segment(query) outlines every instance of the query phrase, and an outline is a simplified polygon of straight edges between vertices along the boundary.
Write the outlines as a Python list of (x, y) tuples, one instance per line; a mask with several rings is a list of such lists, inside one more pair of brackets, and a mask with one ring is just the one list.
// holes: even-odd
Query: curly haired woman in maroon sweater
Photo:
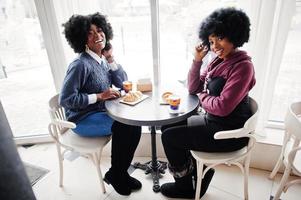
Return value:
[[(161, 193), (167, 197), (176, 198), (194, 198), (195, 192), (195, 187), (197, 178), (195, 160), (190, 154), (190, 150), (196, 150), (210, 152), (228, 152), (240, 149), (247, 145), (248, 138), (215, 140), (214, 135), (217, 131), (235, 129), (243, 127), (244, 123), (251, 115), (248, 94), (255, 84), (254, 69), (251, 59), (246, 52), (237, 49), (249, 40), (250, 24), (249, 19), (243, 11), (232, 8), (223, 8), (215, 11), (211, 14), (202, 22), (199, 32), (199, 38), (204, 42), (196, 47), (194, 60), (188, 75), (188, 89), (190, 93), (198, 95), (204, 113), (200, 115), (194, 116), (183, 122), (162, 127), (162, 141), (167, 158), (169, 162), (168, 167), (176, 182), (166, 183), (161, 186)], [(214, 169), (210, 169), (206, 174), (202, 182), (201, 197), (205, 194), (214, 173)], [(205, 69), (201, 71), (202, 60), (205, 56), (209, 49), (216, 54), (216, 58)]]

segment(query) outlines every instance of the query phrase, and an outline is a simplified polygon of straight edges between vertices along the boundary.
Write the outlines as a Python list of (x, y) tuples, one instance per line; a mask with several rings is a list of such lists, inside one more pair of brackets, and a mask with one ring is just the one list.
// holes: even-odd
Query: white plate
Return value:
[(134, 106), (135, 105), (139, 103), (149, 97), (148, 95), (143, 94), (143, 95), (139, 100), (132, 102), (127, 102), (122, 99), (118, 102), (123, 103), (125, 104)]

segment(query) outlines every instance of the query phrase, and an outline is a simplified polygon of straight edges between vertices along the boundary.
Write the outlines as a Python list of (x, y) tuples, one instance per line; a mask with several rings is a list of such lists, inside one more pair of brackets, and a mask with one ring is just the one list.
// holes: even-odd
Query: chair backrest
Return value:
[[(58, 102), (59, 94), (54, 95), (49, 101), (49, 112), (51, 117), (51, 121), (54, 122), (57, 120), (61, 120), (66, 121), (65, 112), (63, 107), (59, 105), (59, 100)], [(64, 134), (62, 133), (66, 132), (67, 128), (63, 127), (59, 125), (56, 126), (58, 132), (61, 134)]]
[(292, 135), (299, 140), (301, 140), (301, 102), (295, 102), (297, 103), (293, 103), (289, 106), (285, 119), (285, 128), (288, 134), (291, 135)]
[(251, 110), (253, 114), (245, 123), (243, 128), (236, 129), (234, 130), (220, 131), (216, 133), (215, 132), (214, 138), (217, 139), (239, 138), (244, 137), (248, 137), (253, 139), (248, 141), (250, 141), (249, 144), (251, 144), (255, 142), (255, 138), (254, 137), (250, 135), (250, 133), (253, 134), (255, 130), (257, 122), (258, 116), (258, 105), (256, 101), (252, 98), (250, 96), (250, 102)]
[(252, 115), (245, 123), (244, 126), (245, 129), (250, 130), (250, 132), (256, 131), (255, 130), (258, 118), (258, 105), (257, 103), (253, 98), (249, 97), (250, 101), (250, 104)]
[(58, 98), (59, 98), (59, 94), (56, 94), (56, 95), (52, 97), (49, 101), (49, 105), (51, 118), (52, 120), (55, 119), (66, 120), (65, 115), (65, 113), (63, 107), (59, 105)]

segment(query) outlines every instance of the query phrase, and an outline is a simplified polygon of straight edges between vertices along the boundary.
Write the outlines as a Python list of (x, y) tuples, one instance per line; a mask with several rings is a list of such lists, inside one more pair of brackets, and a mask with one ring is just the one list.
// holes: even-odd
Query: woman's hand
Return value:
[(108, 62), (109, 63), (113, 63), (114, 61), (113, 50), (112, 46), (109, 50), (103, 50), (102, 55), (103, 53), (103, 55), (106, 59)]
[(199, 45), (195, 47), (195, 49), (194, 60), (198, 62), (202, 61), (202, 60), (206, 55), (208, 52), (208, 47), (204, 45), (200, 44)]
[(109, 88), (109, 89), (101, 93), (98, 93), (97, 96), (97, 101), (104, 101), (110, 99), (115, 99), (120, 97), (121, 95), (119, 91), (117, 90), (115, 90), (111, 88)]

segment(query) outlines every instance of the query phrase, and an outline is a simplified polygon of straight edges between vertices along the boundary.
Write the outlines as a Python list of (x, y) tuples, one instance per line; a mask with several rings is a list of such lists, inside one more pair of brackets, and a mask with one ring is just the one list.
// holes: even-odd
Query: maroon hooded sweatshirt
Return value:
[[(228, 59), (224, 60), (217, 57), (209, 64), (207, 68), (200, 73), (202, 62), (197, 62), (193, 61), (193, 63), (188, 75), (188, 89), (190, 94), (198, 94), (202, 108), (207, 112), (215, 116), (222, 117), (226, 117), (232, 113), (238, 105), (242, 102), (244, 98), (248, 96), (248, 92), (252, 89), (255, 84), (255, 76), (254, 67), (252, 63), (250, 58), (245, 51), (238, 50), (229, 57)], [(210, 94), (210, 92), (206, 89), (208, 80), (215, 79), (213, 78), (220, 77), (224, 79), (225, 82), (219, 95), (215, 96)]]

